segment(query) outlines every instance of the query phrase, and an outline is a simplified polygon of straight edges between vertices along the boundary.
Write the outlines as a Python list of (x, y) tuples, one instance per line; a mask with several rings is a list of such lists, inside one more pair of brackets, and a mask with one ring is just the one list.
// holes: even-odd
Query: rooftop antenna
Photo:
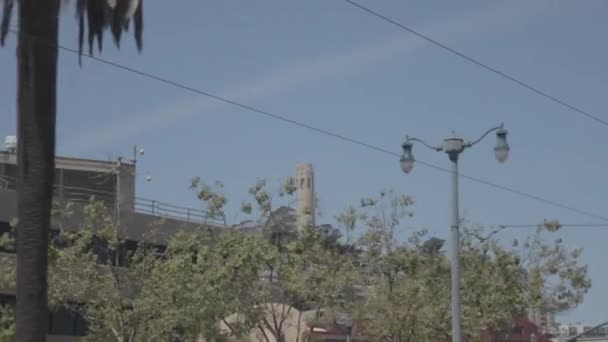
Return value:
[[(137, 165), (138, 156), (142, 156), (146, 153), (145, 152), (144, 148), (139, 147), (135, 144), (133, 147), (133, 157), (132, 161), (133, 165)], [(147, 182), (151, 182), (152, 178), (152, 177), (149, 171), (144, 172), (145, 181)], [(138, 176), (142, 174), (135, 173), (134, 176)]]
[(138, 155), (143, 156), (145, 151), (144, 150), (143, 148), (138, 148), (138, 146), (136, 145), (134, 145), (133, 150), (133, 161), (132, 159), (133, 164), (136, 164), (137, 162)]

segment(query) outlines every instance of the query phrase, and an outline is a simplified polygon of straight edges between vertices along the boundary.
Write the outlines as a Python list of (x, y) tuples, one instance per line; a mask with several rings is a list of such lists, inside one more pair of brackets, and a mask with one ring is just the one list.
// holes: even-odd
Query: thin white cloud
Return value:
[[(405, 57), (431, 44), (404, 32), (396, 32), (395, 36), (380, 42), (374, 42), (342, 52), (319, 56), (318, 58), (297, 61), (271, 69), (255, 79), (243, 81), (215, 94), (245, 103), (283, 94), (308, 84), (324, 82), (344, 76), (379, 69), (388, 62), (400, 57), (405, 64)], [(86, 131), (66, 139), (65, 145), (77, 154), (95, 151), (124, 140), (131, 139), (140, 134), (161, 130), (195, 115), (200, 115), (213, 110), (218, 111), (226, 104), (198, 95), (194, 95), (190, 98), (179, 100), (148, 112), (110, 123), (110, 126), (92, 131)], [(531, 1), (516, 0), (505, 2), (499, 5), (472, 10), (450, 18), (442, 18), (420, 29), (420, 31), (453, 45), (467, 41), (478, 41), (498, 36), (518, 27), (529, 19), (541, 15), (542, 1)], [(377, 25), (388, 25), (379, 21)]]

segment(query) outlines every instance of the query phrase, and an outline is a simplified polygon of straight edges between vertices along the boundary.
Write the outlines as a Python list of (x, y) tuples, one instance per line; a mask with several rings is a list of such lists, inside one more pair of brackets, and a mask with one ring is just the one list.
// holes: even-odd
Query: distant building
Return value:
[(495, 331), (483, 331), (480, 338), (480, 342), (551, 342), (550, 337), (543, 333), (539, 327), (533, 322), (528, 319), (522, 319), (515, 322), (512, 327), (504, 331), (497, 332)]
[[(203, 222), (210, 224), (204, 211), (196, 209), (179, 207), (154, 200), (135, 197), (136, 166), (133, 161), (108, 161), (60, 157), (55, 157), (54, 200), (63, 203), (72, 202), (74, 228), (78, 227), (78, 221), (82, 219), (82, 208), (94, 197), (104, 203), (107, 207), (116, 211), (116, 219), (120, 219), (120, 224), (126, 236), (125, 254), (137, 247), (137, 242), (144, 239), (162, 248), (173, 234), (182, 229), (193, 230)], [(16, 183), (17, 174), (16, 139), (7, 138), (4, 150), (0, 150), (0, 234), (11, 232), (10, 222), (17, 216), (17, 206)], [(49, 334), (46, 341), (53, 342), (79, 341), (77, 337), (86, 335), (86, 324), (80, 315), (66, 310), (60, 310), (49, 313)], [(0, 288), (0, 305), (15, 305), (15, 289)], [(14, 257), (14, 249), (0, 249), (2, 256)], [(151, 236), (149, 232), (151, 223), (155, 223), (159, 233)], [(125, 257), (120, 257), (117, 266), (124, 266)], [(157, 222), (163, 217), (163, 222)]]
[(589, 331), (595, 326), (590, 324), (576, 323), (571, 324), (560, 324), (558, 337), (555, 341), (557, 342), (568, 341), (569, 338), (580, 335), (587, 332), (584, 336), (577, 339), (577, 342), (588, 341), (608, 342), (608, 326), (601, 327), (592, 331)]
[[(109, 161), (64, 157), (55, 157), (54, 200), (61, 203), (71, 202), (74, 214), (73, 225), (76, 229), (82, 217), (82, 209), (93, 197), (101, 201), (109, 208), (115, 210), (117, 219), (126, 236), (125, 255), (137, 246), (138, 242), (144, 239), (162, 248), (171, 236), (179, 230), (195, 230), (202, 222), (220, 229), (225, 227), (220, 223), (214, 223), (203, 210), (176, 206), (155, 200), (137, 197), (135, 192), (137, 171), (135, 161), (121, 159)], [(274, 211), (265, 226), (272, 238), (289, 238), (295, 236), (300, 227), (315, 227), (315, 207), (314, 176), (311, 164), (302, 164), (297, 166), (296, 174), (297, 188), (297, 209), (281, 207)], [(11, 231), (10, 222), (17, 216), (16, 183), (18, 171), (16, 153), (16, 139), (9, 137), (5, 142), (5, 149), (0, 151), (0, 234)], [(79, 341), (86, 333), (86, 324), (80, 315), (64, 310), (50, 313), (48, 342)], [(328, 225), (318, 227), (327, 243), (333, 243), (340, 238), (339, 231)], [(15, 289), (0, 289), (0, 305), (15, 305)], [(250, 220), (231, 227), (235, 229), (256, 231), (262, 227)], [(0, 250), (0, 254), (8, 255), (14, 258), (14, 250)], [(158, 232), (150, 236), (150, 226), (154, 222)], [(125, 258), (119, 258), (118, 266), (124, 266)]]
[[(576, 342), (608, 342), (608, 337), (579, 337), (581, 338), (577, 338)], [(572, 337), (561, 336), (557, 336), (559, 337), (552, 338), (551, 341), (554, 342), (569, 342), (571, 338)]]
[(529, 320), (538, 326), (541, 332), (548, 334), (555, 335), (559, 334), (559, 328), (557, 323), (555, 319), (555, 314), (553, 310), (549, 310), (544, 308), (534, 308), (536, 309), (531, 309), (528, 316)]
[(297, 223), (298, 229), (315, 226), (315, 201), (314, 174), (312, 164), (299, 164), (296, 169), (297, 204), (297, 211), (298, 219)]

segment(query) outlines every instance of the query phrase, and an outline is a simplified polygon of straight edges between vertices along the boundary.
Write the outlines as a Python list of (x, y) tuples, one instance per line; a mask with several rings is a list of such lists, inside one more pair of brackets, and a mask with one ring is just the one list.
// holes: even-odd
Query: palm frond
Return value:
[(0, 46), (4, 46), (6, 37), (9, 31), (10, 24), (12, 12), (14, 5), (14, 0), (4, 0), (3, 5), (2, 20), (0, 26)]
[(84, 42), (85, 29), (88, 33), (89, 54), (93, 54), (94, 45), (96, 44), (100, 53), (103, 47), (103, 34), (105, 30), (109, 28), (112, 32), (115, 44), (119, 48), (123, 31), (127, 31), (131, 20), (134, 19), (135, 25), (135, 38), (138, 50), (142, 49), (143, 23), (143, 0), (78, 0), (77, 9), (77, 18), (79, 21), (79, 50), (81, 55)]
[(93, 55), (93, 48), (96, 41), (99, 53), (103, 50), (103, 31), (108, 25), (108, 12), (112, 12), (106, 0), (87, 0), (87, 5), (86, 9), (87, 15), (87, 22), (89, 50), (89, 54)]
[[(78, 41), (79, 63), (81, 63), (84, 45), (87, 44), (89, 49), (88, 54), (93, 55), (95, 45), (100, 53), (103, 48), (103, 37), (105, 29), (110, 29), (117, 47), (120, 47), (120, 41), (122, 37), (122, 33), (128, 31), (131, 20), (134, 24), (134, 36), (138, 50), (141, 51), (143, 46), (143, 0), (75, 0), (76, 4), (76, 19), (78, 23)], [(0, 45), (4, 45), (6, 37), (10, 29), (11, 16), (15, 3), (19, 4), (19, 0), (1, 0), (3, 3), (2, 20), (0, 24)], [(70, 3), (70, 0), (62, 0), (61, 5), (63, 9)], [(87, 41), (85, 44), (85, 35)]]
[(112, 31), (116, 45), (120, 47), (120, 42), (123, 31), (127, 31), (128, 29), (130, 20), (134, 17), (135, 13), (141, 8), (141, 0), (116, 0), (116, 6), (114, 7), (112, 25)]
[(139, 5), (136, 10), (134, 16), (134, 24), (135, 28), (134, 32), (134, 36), (138, 50), (141, 51), (143, 47), (143, 0), (139, 0)]
[(123, 18), (123, 13), (125, 13), (128, 6), (129, 0), (116, 0), (116, 4), (113, 10), (113, 16), (111, 26), (111, 28), (115, 43), (120, 48), (120, 41), (123, 30), (123, 26), (128, 19)]
[(76, 18), (78, 21), (79, 28), (78, 29), (78, 45), (79, 65), (82, 66), (82, 51), (84, 43), (84, 33), (85, 29), (84, 24), (84, 14), (86, 7), (86, 0), (77, 0), (76, 7)]

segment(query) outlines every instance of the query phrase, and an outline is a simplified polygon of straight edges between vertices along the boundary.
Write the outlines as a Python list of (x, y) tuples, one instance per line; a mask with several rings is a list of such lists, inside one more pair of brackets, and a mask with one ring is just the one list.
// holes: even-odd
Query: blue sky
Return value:
[[(398, 152), (405, 133), (437, 143), (453, 129), (467, 138), (474, 138), (488, 128), (503, 121), (510, 132), (511, 156), (506, 164), (497, 164), (492, 155), (493, 137), (466, 152), (461, 158), (461, 172), (603, 215), (606, 209), (605, 138), (608, 129), (393, 27), (341, 1), (313, 0), (294, 2), (277, 0), (239, 1), (207, 1), (181, 0), (179, 6), (159, 1), (147, 1), (144, 52), (139, 56), (129, 38), (119, 51), (108, 42), (102, 57), (207, 91)], [(82, 70), (73, 54), (60, 53), (58, 154), (103, 159), (109, 155), (129, 154), (134, 143), (147, 149), (140, 163), (140, 172), (150, 171), (154, 181), (138, 183), (138, 195), (196, 208), (199, 204), (187, 188), (191, 176), (224, 181), (234, 210), (245, 196), (247, 187), (262, 176), (274, 181), (294, 173), (297, 162), (313, 162), (323, 214), (319, 221), (333, 222), (332, 216), (361, 197), (389, 187), (413, 196), (415, 215), (407, 225), (413, 228), (428, 227), (441, 236), (447, 236), (449, 217), (449, 175), (418, 164), (410, 175), (401, 174), (397, 159), (261, 116), (85, 59)], [(605, 0), (566, 1), (474, 0), (451, 2), (432, 0), (360, 0), (364, 4), (484, 62), (604, 118), (607, 71), (605, 66), (608, 4)], [(461, 181), (461, 209), (470, 220), (485, 224), (531, 224), (554, 217), (565, 223), (585, 223), (598, 221), (469, 181)], [(603, 260), (608, 229), (565, 230), (562, 235), (569, 246), (584, 246), (584, 261), (589, 263), (594, 286), (584, 304), (563, 317), (563, 321), (606, 321), (608, 277)], [(0, 136), (15, 132), (15, 40), (12, 36), (0, 54)], [(62, 14), (61, 43), (72, 48), (76, 45), (76, 25), (71, 12)], [(416, 146), (416, 158), (441, 166), (449, 166), (446, 156)], [(526, 234), (522, 229), (503, 233), (505, 239)]]

